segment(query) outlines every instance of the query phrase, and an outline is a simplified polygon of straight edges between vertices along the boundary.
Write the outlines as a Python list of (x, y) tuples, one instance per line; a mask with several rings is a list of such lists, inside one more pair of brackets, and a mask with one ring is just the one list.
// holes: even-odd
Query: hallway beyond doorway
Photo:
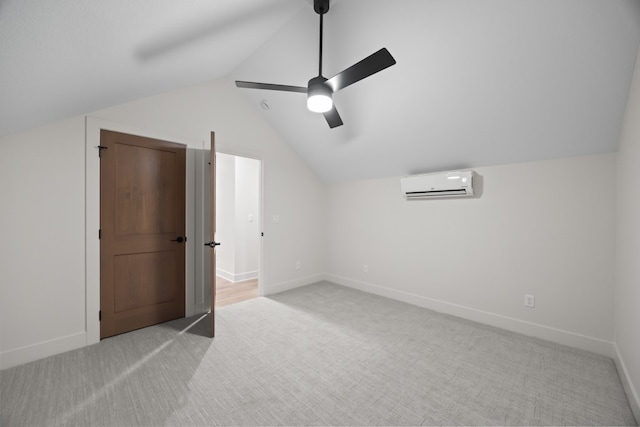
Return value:
[(258, 280), (257, 278), (235, 283), (229, 281), (217, 275), (216, 280), (216, 307), (221, 307), (256, 298), (259, 296), (258, 289)]

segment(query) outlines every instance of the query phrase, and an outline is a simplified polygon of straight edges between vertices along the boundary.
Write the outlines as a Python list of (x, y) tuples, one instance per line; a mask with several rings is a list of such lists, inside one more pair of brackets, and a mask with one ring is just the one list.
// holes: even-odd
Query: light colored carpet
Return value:
[(81, 426), (186, 425), (636, 425), (612, 361), (605, 357), (508, 332), (331, 284), (323, 282), (264, 298), (259, 298), (217, 310), (217, 338), (207, 339), (207, 318), (196, 317), (174, 321), (104, 340), (99, 344), (0, 372), (0, 425), (7, 426), (74, 425)]

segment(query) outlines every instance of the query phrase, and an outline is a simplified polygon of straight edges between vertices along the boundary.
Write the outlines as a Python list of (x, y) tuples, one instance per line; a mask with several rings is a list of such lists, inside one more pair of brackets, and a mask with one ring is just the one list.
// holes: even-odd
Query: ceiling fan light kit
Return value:
[(318, 113), (324, 113), (329, 111), (333, 108), (332, 91), (325, 83), (327, 79), (323, 77), (319, 76), (311, 79), (308, 84), (307, 101), (307, 106), (310, 111)]
[(311, 111), (323, 114), (330, 128), (340, 127), (343, 123), (332, 101), (332, 94), (363, 79), (395, 64), (395, 60), (385, 47), (327, 80), (322, 74), (323, 21), (323, 15), (329, 11), (329, 0), (314, 0), (314, 10), (320, 16), (319, 35), (319, 75), (309, 80), (307, 87), (240, 81), (236, 81), (236, 86), (244, 88), (307, 93), (307, 108)]

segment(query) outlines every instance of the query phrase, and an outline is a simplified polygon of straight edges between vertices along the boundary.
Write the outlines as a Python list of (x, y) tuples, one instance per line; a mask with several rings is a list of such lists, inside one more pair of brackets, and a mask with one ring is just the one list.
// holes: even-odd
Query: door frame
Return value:
[[(205, 214), (203, 199), (198, 200), (198, 195), (201, 195), (204, 190), (203, 182), (209, 180), (209, 167), (208, 169), (209, 156), (201, 155), (196, 157), (196, 180), (195, 217), (195, 256), (196, 260), (194, 265), (195, 277), (196, 282), (199, 280), (204, 282), (204, 278), (207, 277), (208, 265), (205, 269), (205, 258), (210, 257), (211, 249), (204, 246), (203, 243), (210, 241), (208, 234), (205, 234), (205, 222), (209, 222), (209, 218)], [(261, 155), (254, 152), (239, 150), (235, 147), (225, 146), (223, 142), (216, 140), (216, 153), (224, 154), (252, 159), (258, 161), (260, 170), (259, 177), (258, 202), (259, 226), (260, 232), (264, 232), (264, 199), (263, 195), (264, 187), (264, 161)], [(259, 296), (264, 296), (266, 287), (265, 284), (264, 239), (261, 238), (259, 242), (258, 267), (258, 292)], [(204, 145), (203, 150), (210, 150), (210, 142)], [(224, 239), (219, 242), (224, 245)], [(197, 311), (201, 307), (195, 307)]]
[[(258, 192), (259, 198), (258, 202), (259, 218), (259, 225), (260, 231), (263, 235), (265, 222), (264, 213), (264, 195), (265, 161), (262, 155), (254, 152), (246, 151), (232, 147), (225, 146), (222, 142), (216, 141), (216, 153), (219, 153), (256, 160), (259, 162), (259, 188)], [(266, 276), (265, 272), (266, 268), (264, 256), (264, 237), (261, 237), (259, 244), (259, 250), (258, 285), (258, 295), (261, 297), (265, 296), (265, 280)]]
[[(85, 321), (87, 345), (98, 343), (100, 339), (100, 325), (98, 315), (100, 308), (100, 242), (98, 238), (98, 231), (100, 227), (100, 163), (97, 148), (100, 144), (100, 133), (102, 129), (157, 139), (177, 142), (183, 144), (188, 148), (199, 147), (204, 147), (204, 141), (198, 141), (161, 132), (138, 128), (134, 126), (105, 120), (86, 115), (85, 120), (85, 297), (86, 301), (85, 312)], [(194, 288), (194, 270), (192, 265), (194, 260), (195, 239), (188, 239), (186, 250), (185, 281), (186, 305), (185, 310), (187, 316), (194, 314), (190, 296)], [(186, 178), (187, 191), (186, 198), (186, 232), (188, 237), (194, 236), (195, 226), (193, 222), (194, 194), (188, 189), (193, 188), (195, 178), (193, 173), (188, 172)], [(193, 170), (195, 159), (187, 154), (187, 171)]]

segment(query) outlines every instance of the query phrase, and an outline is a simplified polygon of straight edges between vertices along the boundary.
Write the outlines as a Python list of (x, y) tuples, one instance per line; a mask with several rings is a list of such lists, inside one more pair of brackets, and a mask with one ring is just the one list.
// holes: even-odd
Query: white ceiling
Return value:
[(226, 76), (304, 7), (311, 7), (303, 0), (0, 0), (0, 136), (55, 120), (81, 114), (174, 89)]
[[(328, 78), (384, 46), (392, 53), (398, 64), (336, 93), (333, 98), (346, 125), (330, 130), (322, 116), (307, 111), (304, 94), (240, 89), (325, 182), (377, 177), (609, 152), (616, 150), (636, 53), (640, 42), (640, 0), (338, 0), (325, 17), (324, 74)], [(0, 135), (196, 83), (223, 78), (304, 86), (318, 71), (318, 19), (309, 0), (0, 0)], [(260, 110), (261, 101), (266, 100), (271, 109)]]

